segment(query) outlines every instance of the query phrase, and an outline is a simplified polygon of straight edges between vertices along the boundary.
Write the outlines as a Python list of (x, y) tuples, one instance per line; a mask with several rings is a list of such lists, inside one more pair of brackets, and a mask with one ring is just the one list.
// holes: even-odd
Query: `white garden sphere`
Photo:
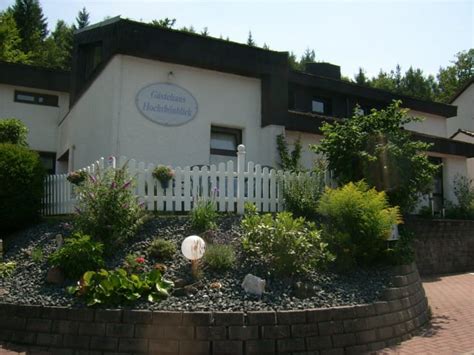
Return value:
[(200, 237), (195, 235), (191, 235), (184, 239), (181, 246), (181, 250), (185, 258), (192, 260), (197, 260), (201, 258), (204, 254), (206, 246), (205, 241)]

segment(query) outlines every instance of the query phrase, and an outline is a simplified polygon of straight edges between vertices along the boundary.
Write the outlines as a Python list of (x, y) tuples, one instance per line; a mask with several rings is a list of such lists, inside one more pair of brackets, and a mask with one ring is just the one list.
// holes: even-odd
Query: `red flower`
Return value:
[(142, 264), (146, 261), (145, 260), (143, 257), (137, 257), (135, 260), (137, 263)]

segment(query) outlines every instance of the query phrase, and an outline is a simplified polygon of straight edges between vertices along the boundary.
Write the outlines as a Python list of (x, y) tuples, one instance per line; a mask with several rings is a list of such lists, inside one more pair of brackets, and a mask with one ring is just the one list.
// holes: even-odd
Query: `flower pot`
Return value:
[(171, 181), (167, 180), (165, 181), (160, 181), (161, 186), (163, 189), (167, 189), (169, 186), (169, 182)]

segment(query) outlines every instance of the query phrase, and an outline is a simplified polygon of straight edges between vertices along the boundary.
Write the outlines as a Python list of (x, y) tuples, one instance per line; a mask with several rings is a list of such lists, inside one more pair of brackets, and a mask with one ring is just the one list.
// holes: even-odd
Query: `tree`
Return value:
[(90, 15), (88, 11), (87, 11), (85, 7), (83, 7), (82, 10), (79, 11), (77, 16), (76, 19), (77, 26), (73, 24), (73, 28), (74, 30), (81, 29), (89, 25), (90, 23), (89, 19)]
[(180, 27), (180, 31), (191, 33), (196, 33), (196, 31), (192, 25), (188, 27), (185, 26), (181, 28)]
[(372, 78), (369, 82), (369, 86), (376, 88), (393, 92), (396, 92), (396, 84), (393, 78), (390, 74), (385, 72), (382, 70), (380, 70), (377, 76)]
[(252, 35), (251, 31), (249, 31), (247, 42), (247, 45), (250, 46), (255, 47), (256, 45), (256, 43), (253, 38)]
[(6, 11), (4, 12), (0, 12), (0, 60), (8, 62), (29, 64), (30, 60), (29, 57), (29, 53), (25, 53), (21, 48), (21, 40), (20, 35), (11, 11)]
[(324, 135), (320, 145), (310, 147), (315, 152), (324, 154), (328, 160), (328, 168), (333, 172), (340, 183), (356, 182), (363, 179), (378, 190), (386, 192), (392, 205), (399, 205), (403, 212), (408, 212), (414, 208), (421, 193), (425, 193), (430, 190), (433, 179), (438, 167), (429, 161), (426, 152), (430, 145), (413, 139), (410, 133), (402, 128), (405, 124), (420, 120), (407, 114), (408, 110), (400, 108), (401, 102), (395, 101), (383, 110), (372, 110), (369, 115), (355, 114), (352, 118), (331, 124), (325, 123), (321, 129)]
[(173, 18), (172, 19), (167, 17), (166, 18), (158, 20), (152, 20), (151, 24), (155, 26), (165, 28), (172, 29), (174, 26), (176, 22), (176, 20), (177, 19)]
[(264, 41), (263, 47), (262, 48), (266, 50), (270, 50), (270, 48)]
[(207, 37), (209, 36), (208, 27), (204, 27), (200, 34), (203, 36)]
[(360, 85), (368, 85), (368, 79), (365, 74), (365, 71), (360, 67), (358, 72), (354, 77), (355, 82)]
[(21, 48), (23, 52), (38, 52), (42, 42), (44, 41), (48, 33), (46, 19), (43, 14), (43, 12), (38, 0), (16, 0), (14, 5), (11, 8), (12, 13), (19, 31), (21, 39)]
[(304, 70), (306, 62), (307, 63), (311, 63), (315, 62), (315, 51), (308, 48), (306, 48), (306, 49), (302, 56), (300, 60), (299, 67)]
[(290, 69), (296, 70), (300, 70), (299, 63), (296, 56), (294, 52), (290, 52), (288, 55), (288, 62)]
[(450, 100), (464, 84), (474, 76), (474, 49), (472, 48), (467, 51), (463, 51), (456, 54), (456, 58), (452, 63), (454, 64), (445, 68), (440, 68), (437, 78), (439, 85), (439, 92), (437, 96), (437, 99), (442, 102), (449, 102)]
[[(411, 66), (402, 78), (401, 77), (399, 87), (395, 90), (402, 94), (426, 100), (433, 100), (433, 89), (435, 84), (433, 76), (425, 77), (421, 69), (413, 69)], [(395, 80), (395, 86), (397, 83)]]

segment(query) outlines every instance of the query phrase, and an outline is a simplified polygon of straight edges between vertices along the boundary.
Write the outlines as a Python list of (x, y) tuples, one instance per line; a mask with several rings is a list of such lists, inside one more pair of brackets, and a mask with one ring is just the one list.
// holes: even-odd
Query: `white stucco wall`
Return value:
[[(283, 127), (271, 126), (261, 129), (261, 83), (259, 79), (218, 72), (214, 71), (121, 55), (122, 85), (120, 89), (120, 106), (118, 118), (118, 134), (114, 143), (119, 154), (135, 158), (141, 161), (183, 166), (198, 164), (210, 164), (210, 139), (211, 125), (242, 129), (242, 142), (247, 148), (247, 160), (266, 165), (274, 165), (276, 161), (276, 134), (283, 132)], [(192, 121), (180, 126), (169, 127), (152, 122), (140, 113), (135, 104), (136, 95), (144, 86), (160, 82), (166, 82), (175, 84), (189, 91), (195, 98), (198, 104), (198, 113)]]
[(69, 171), (87, 166), (101, 157), (107, 157), (115, 153), (114, 139), (117, 135), (117, 121), (120, 96), (121, 78), (121, 58), (115, 56), (99, 76), (79, 99), (59, 126), (58, 156), (69, 150)]
[(412, 116), (417, 117), (423, 118), (423, 120), (418, 122), (413, 122), (406, 125), (405, 126), (406, 129), (425, 134), (442, 137), (447, 137), (447, 119), (444, 117), (431, 114), (414, 110), (410, 110), (408, 114)]
[[(474, 144), (474, 137), (473, 137), (462, 132), (460, 132), (454, 136), (452, 140), (456, 140)], [(474, 180), (474, 158), (468, 158), (467, 161), (467, 173), (469, 178)]]
[[(58, 135), (58, 124), (68, 110), (69, 99), (69, 95), (66, 93), (25, 87), (0, 84), (0, 118), (18, 118), (29, 128), (28, 141), (29, 146), (34, 150), (46, 152), (56, 152), (57, 139)], [(14, 100), (14, 91), (17, 90), (43, 94), (58, 95), (58, 107), (40, 105), (16, 102)]]
[(458, 107), (457, 112), (457, 116), (449, 119), (447, 123), (448, 127), (448, 132), (449, 136), (455, 133), (459, 128), (471, 131), (474, 131), (474, 84), (472, 84), (462, 92), (451, 104)]
[(288, 145), (291, 152), (294, 148), (294, 144), (299, 138), (302, 146), (301, 163), (305, 168), (309, 169), (313, 167), (314, 162), (320, 157), (310, 150), (309, 146), (315, 144), (319, 144), (319, 143), (323, 137), (320, 135), (286, 130), (285, 134)]

